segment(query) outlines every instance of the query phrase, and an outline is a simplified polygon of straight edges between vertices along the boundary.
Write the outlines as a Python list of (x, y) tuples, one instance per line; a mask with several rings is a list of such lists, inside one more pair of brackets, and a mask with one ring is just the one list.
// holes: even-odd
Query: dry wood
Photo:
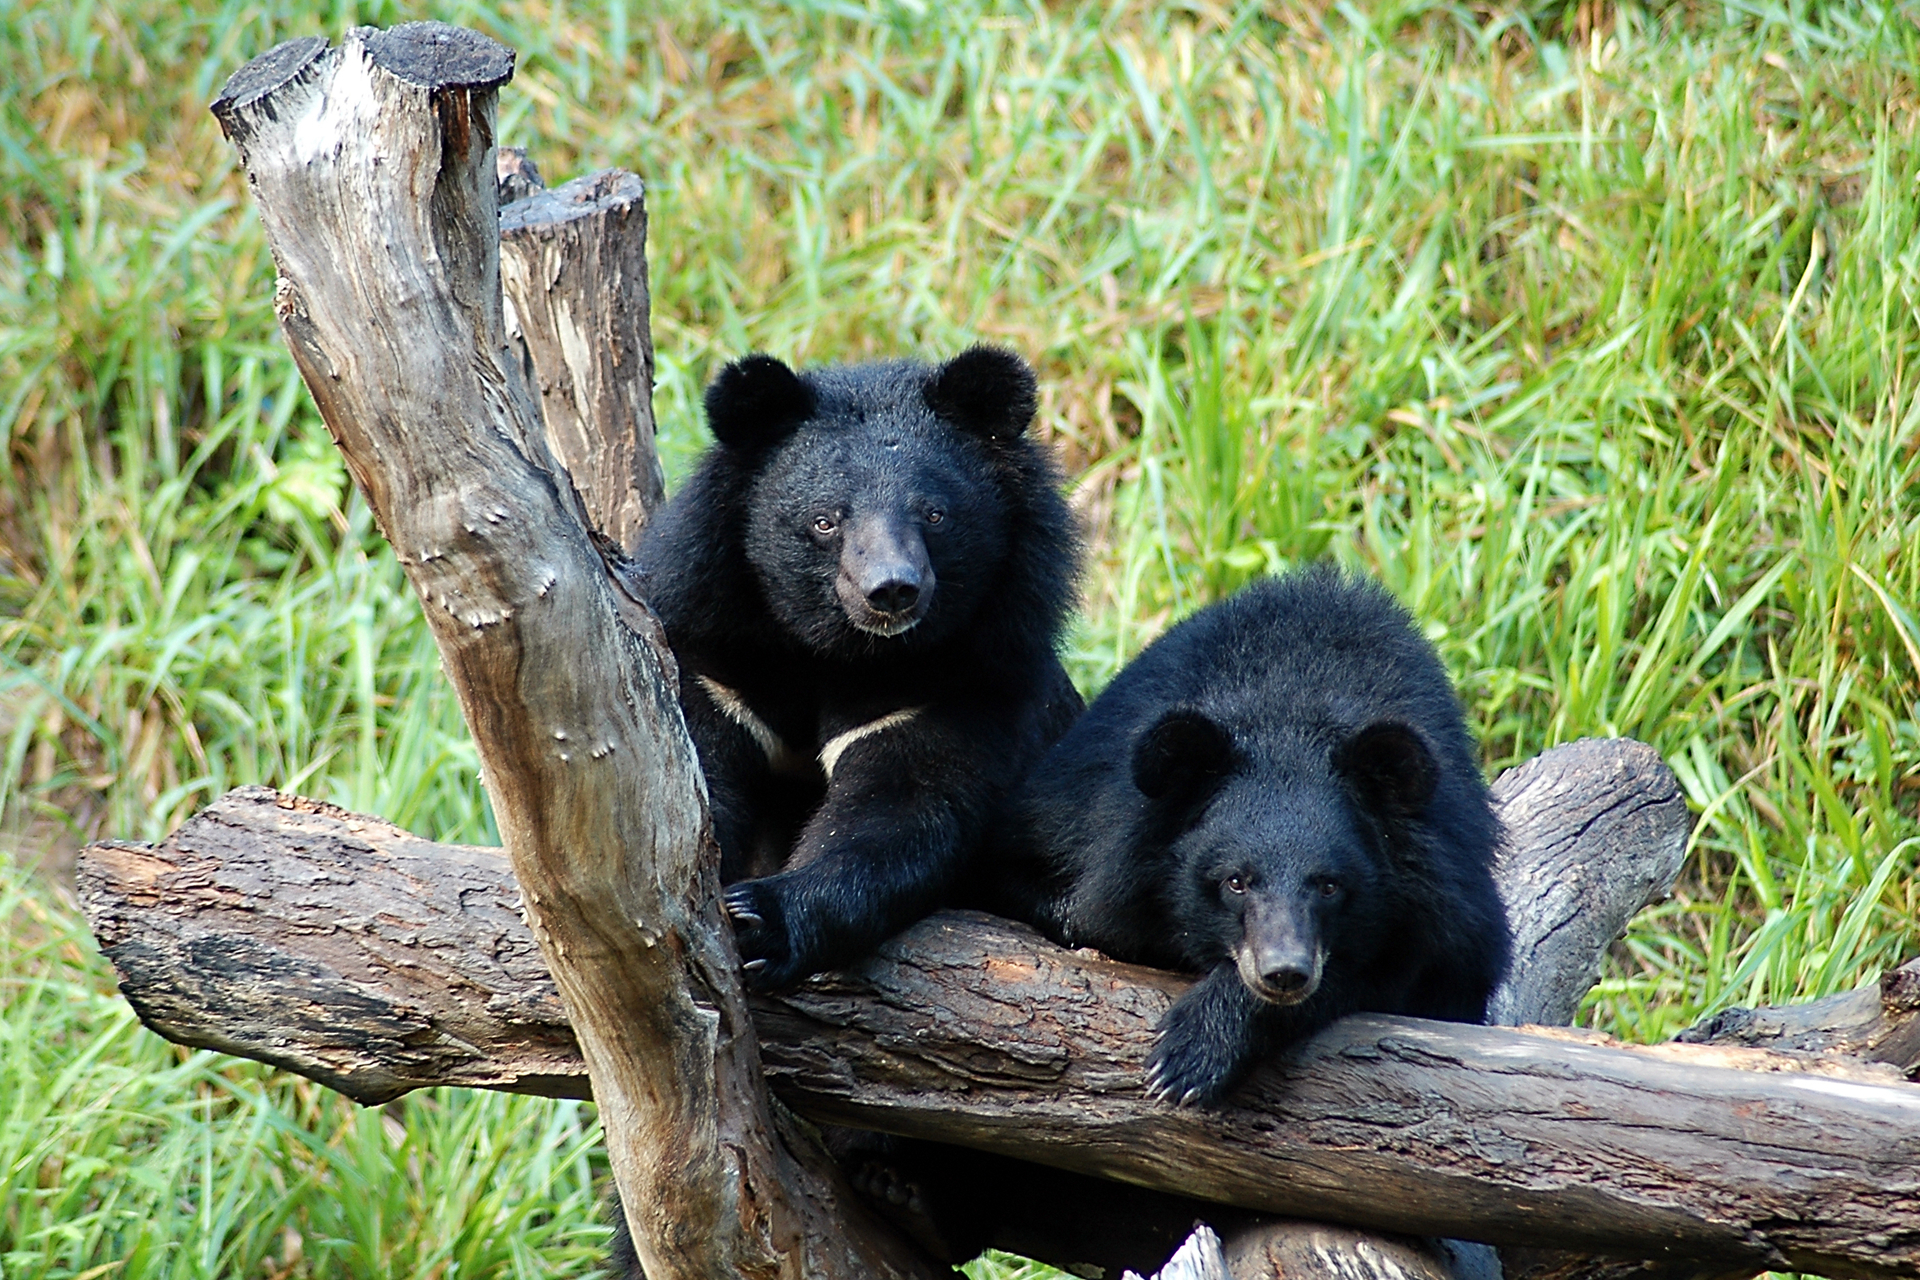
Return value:
[(1607, 951), (1641, 907), (1666, 896), (1683, 862), (1691, 821), (1676, 780), (1651, 747), (1629, 740), (1581, 740), (1544, 753), (1495, 780), (1492, 796), (1509, 835), (1496, 861), (1495, 875), (1514, 935), (1514, 958), (1509, 977), (1490, 1000), (1489, 1021), (1497, 1025), (1561, 1025), (1571, 1022)]
[(1798, 1005), (1754, 1009), (1734, 1008), (1723, 1011), (1677, 1037), (1683, 1043), (1728, 1044), (1805, 1054), (1843, 1054), (1889, 1065), (1911, 1079), (1920, 1074), (1920, 993), (1920, 961), (1883, 974), (1877, 988), (1867, 987)]
[[(1920, 1093), (1885, 1066), (1859, 1065), (1845, 1081), (1798, 1072), (1806, 1056), (1708, 1047), (1615, 1048), (1593, 1038), (1371, 1018), (1348, 1020), (1257, 1079), (1232, 1107), (1213, 1113), (1168, 1110), (1142, 1098), (1138, 1073), (1153, 1025), (1182, 980), (1050, 946), (1016, 925), (952, 913), (922, 923), (856, 969), (755, 1007), (775, 1090), (803, 1113), (971, 1145), (1271, 1212), (1396, 1230), (1646, 1256), (1696, 1257), (1737, 1267), (1796, 1266), (1840, 1276), (1920, 1275)], [(566, 1036), (550, 994), (517, 983), (527, 953), (507, 920), (504, 866), (492, 892), (470, 885), (422, 894), (416, 876), (429, 862), (384, 823), (258, 790), (226, 798), (157, 847), (97, 846), (81, 862), (88, 911), (136, 1006), (164, 1035), (259, 1056), (374, 1098), (427, 1080), (431, 1062), (455, 1062), (458, 1082), (565, 1092), (555, 1048)], [(184, 978), (214, 955), (240, 957), (231, 979)], [(362, 1024), (407, 1053), (364, 1054)], [(317, 884), (323, 874), (354, 883), (350, 909), (328, 911), (342, 884)], [(484, 851), (448, 855), (484, 873)], [(453, 1010), (438, 994), (458, 969)], [(467, 910), (481, 917), (471, 940), (462, 936)], [(1890, 1008), (1897, 1035), (1914, 1014)]]
[(502, 314), (494, 143), (495, 91), (512, 75), (512, 52), (476, 34), (430, 22), (350, 32), (338, 50), (312, 39), (286, 43), (235, 73), (213, 109), (241, 153), (280, 274), (275, 305), (298, 366), (356, 481), (419, 595), (480, 755), (482, 770), (531, 925), (589, 1063), (614, 1170), (652, 1280), (757, 1276), (926, 1275), (895, 1236), (873, 1225), (818, 1153), (803, 1143), (797, 1160), (776, 1137), (729, 935), (720, 921), (701, 781), (676, 702), (672, 662), (642, 606), (623, 598), (591, 542), (580, 499), (545, 444), (539, 411), (512, 356)]
[[(1151, 1280), (1233, 1280), (1225, 1250), (1218, 1235), (1204, 1224), (1197, 1227), (1185, 1243), (1170, 1257), (1165, 1265)], [(1136, 1273), (1130, 1270), (1123, 1273), (1122, 1280), (1142, 1280)], [(1280, 1271), (1269, 1274), (1286, 1274)]]
[[(245, 1054), (319, 1080), (365, 1103), (382, 1102), (414, 1088), (446, 1083), (561, 1096), (586, 1096), (583, 1072), (564, 1009), (517, 911), (518, 893), (500, 850), (428, 843), (383, 821), (254, 786), (234, 791), (197, 815), (156, 848), (120, 842), (94, 846), (81, 856), (82, 886), (96, 935), (122, 974), (122, 988), (154, 1029), (176, 1041)], [(1532, 889), (1551, 880), (1530, 873), (1532, 848), (1564, 858), (1570, 831), (1583, 857), (1620, 868), (1635, 858), (1670, 865), (1688, 819), (1671, 774), (1643, 743), (1580, 742), (1554, 749), (1495, 781), (1494, 798), (1510, 836), (1499, 879), (1503, 900), (1525, 936), (1541, 902), (1557, 911), (1560, 897)], [(1574, 964), (1517, 965), (1499, 1000), (1571, 1009)], [(1632, 866), (1619, 877), (1589, 883), (1589, 910), (1621, 926), (1645, 895), (1615, 887), (1647, 878)], [(289, 1007), (314, 1011), (309, 1019), (288, 1020)]]
[(634, 174), (611, 171), (530, 193), (501, 211), (501, 274), (509, 330), (523, 337), (540, 395), (549, 447), (573, 480), (593, 525), (627, 555), (634, 554), (647, 515), (663, 496), (663, 481), (655, 449), (651, 399), (654, 358), (650, 336), (644, 187)]

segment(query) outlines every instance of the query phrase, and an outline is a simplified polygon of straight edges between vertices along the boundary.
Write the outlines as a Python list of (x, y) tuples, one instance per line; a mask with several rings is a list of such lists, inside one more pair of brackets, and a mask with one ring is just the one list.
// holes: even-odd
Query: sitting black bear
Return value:
[(1077, 545), (1056, 467), (1025, 431), (1036, 409), (1034, 373), (1015, 354), (978, 346), (938, 366), (901, 362), (795, 371), (763, 354), (728, 364), (705, 392), (715, 442), (695, 473), (648, 527), (639, 556), (648, 594), (680, 664), (680, 697), (709, 788), (729, 911), (751, 985), (770, 990), (852, 960), (952, 896), (1006, 796), (1083, 708), (1054, 651), (1076, 578)]
[(1510, 936), (1489, 868), (1500, 833), (1461, 713), (1439, 658), (1395, 601), (1379, 586), (1319, 568), (1258, 584), (1178, 625), (1124, 670), (1038, 767), (1021, 800), (1022, 825), (1001, 903), (1068, 945), (1095, 947), (1116, 958), (1204, 975), (1166, 1014), (1147, 1065), (1151, 1090), (1178, 1103), (1215, 1103), (1261, 1058), (1357, 1010), (1479, 1022), (1509, 962)]

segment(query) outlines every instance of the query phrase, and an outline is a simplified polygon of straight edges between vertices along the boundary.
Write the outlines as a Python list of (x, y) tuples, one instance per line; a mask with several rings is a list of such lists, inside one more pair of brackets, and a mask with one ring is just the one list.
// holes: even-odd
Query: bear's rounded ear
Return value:
[(937, 367), (922, 392), (927, 406), (935, 413), (964, 429), (997, 441), (1015, 440), (1024, 432), (1037, 410), (1037, 384), (1034, 372), (1023, 359), (1009, 350), (977, 345)]
[(1356, 731), (1335, 749), (1333, 767), (1354, 787), (1369, 810), (1388, 816), (1409, 816), (1425, 808), (1438, 784), (1438, 765), (1426, 742), (1412, 726), (1401, 721), (1382, 720)]
[(1227, 730), (1203, 713), (1188, 707), (1167, 712), (1136, 740), (1131, 760), (1134, 785), (1151, 800), (1194, 804), (1212, 794), (1230, 771), (1234, 745)]
[(815, 394), (793, 370), (774, 357), (756, 353), (727, 364), (708, 386), (704, 398), (710, 428), (718, 441), (726, 448), (748, 452), (770, 447), (786, 437), (791, 431), (815, 412)]

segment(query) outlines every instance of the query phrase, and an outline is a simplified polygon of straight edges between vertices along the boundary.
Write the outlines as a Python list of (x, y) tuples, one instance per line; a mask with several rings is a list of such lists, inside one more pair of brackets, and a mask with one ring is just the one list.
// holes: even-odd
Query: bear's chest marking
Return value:
[(865, 738), (908, 723), (923, 711), (925, 707), (910, 707), (892, 712), (836, 735), (823, 746), (818, 757), (823, 773), (831, 780), (835, 767), (846, 750)]
[[(774, 772), (785, 774), (810, 774), (816, 765), (794, 749), (763, 719), (753, 711), (739, 692), (707, 675), (696, 675), (697, 680), (721, 712), (747, 732), (761, 749)], [(830, 781), (836, 766), (846, 751), (866, 738), (909, 723), (924, 711), (924, 707), (915, 706), (893, 711), (833, 736), (822, 747), (817, 758), (818, 769)]]
[(812, 762), (795, 750), (752, 710), (737, 691), (706, 675), (697, 675), (696, 679), (722, 713), (748, 733), (764, 753), (772, 770), (782, 774), (806, 774), (812, 772)]

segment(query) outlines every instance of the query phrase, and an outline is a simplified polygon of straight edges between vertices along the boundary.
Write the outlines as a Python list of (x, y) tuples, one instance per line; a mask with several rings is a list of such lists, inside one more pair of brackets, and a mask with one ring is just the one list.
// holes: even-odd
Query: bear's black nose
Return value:
[(884, 613), (898, 613), (910, 610), (918, 603), (920, 588), (918, 583), (904, 578), (894, 577), (886, 580), (867, 592), (867, 599), (876, 611)]
[(1305, 992), (1312, 975), (1306, 970), (1295, 965), (1282, 965), (1263, 971), (1262, 977), (1269, 989), (1282, 998), (1294, 998)]

